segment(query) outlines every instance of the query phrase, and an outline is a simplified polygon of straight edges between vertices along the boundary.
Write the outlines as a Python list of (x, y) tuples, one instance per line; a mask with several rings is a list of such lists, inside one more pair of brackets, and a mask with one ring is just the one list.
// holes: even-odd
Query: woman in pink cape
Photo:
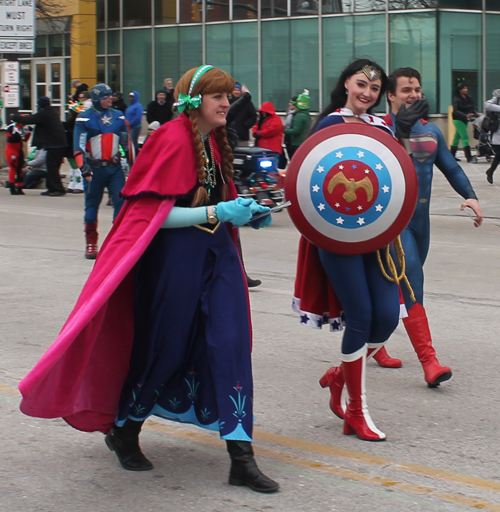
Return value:
[(74, 309), (56, 340), (32, 371), (20, 382), (22, 397), (21, 410), (28, 415), (47, 418), (62, 417), (71, 425), (83, 431), (103, 431), (107, 447), (114, 452), (125, 469), (135, 471), (152, 470), (153, 466), (139, 448), (139, 434), (145, 419), (151, 415), (194, 424), (217, 431), (226, 442), (231, 461), (229, 484), (246, 485), (258, 492), (275, 492), (280, 486), (259, 471), (252, 451), (253, 387), (251, 364), (251, 328), (247, 291), (235, 242), (235, 226), (247, 224), (257, 229), (271, 223), (271, 215), (252, 220), (252, 215), (270, 210), (248, 199), (237, 198), (232, 178), (232, 155), (225, 133), (228, 95), (234, 88), (234, 80), (222, 71), (206, 65), (186, 72), (177, 85), (175, 95), (181, 116), (156, 130), (135, 163), (122, 193), (126, 202), (102, 248)]

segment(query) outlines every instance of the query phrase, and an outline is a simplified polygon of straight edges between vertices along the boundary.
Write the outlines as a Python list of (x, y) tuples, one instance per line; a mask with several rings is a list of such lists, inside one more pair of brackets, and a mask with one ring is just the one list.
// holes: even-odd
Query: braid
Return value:
[[(221, 127), (216, 130), (215, 135), (216, 140), (221, 156), (221, 169), (225, 183), (232, 179), (233, 175), (233, 163), (234, 159), (231, 148), (229, 144), (227, 139), (227, 135), (225, 127)], [(224, 185), (223, 194), (223, 200), (227, 200), (227, 185)]]
[(204, 168), (204, 163), (203, 144), (197, 122), (197, 111), (191, 111), (189, 116), (192, 124), (194, 139), (194, 146), (196, 155), (197, 165), (198, 182), (201, 186), (198, 187), (194, 195), (191, 206), (193, 207), (203, 205), (209, 203), (208, 195), (203, 185), (205, 183), (206, 175)]

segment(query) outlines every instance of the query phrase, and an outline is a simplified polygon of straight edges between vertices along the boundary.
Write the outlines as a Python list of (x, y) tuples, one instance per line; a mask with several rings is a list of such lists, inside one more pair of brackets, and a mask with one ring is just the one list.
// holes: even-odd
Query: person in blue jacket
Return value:
[[(433, 124), (421, 119), (411, 127), (410, 141), (412, 156), (418, 178), (418, 201), (412, 219), (401, 235), (402, 244), (406, 258), (406, 274), (416, 295), (416, 302), (412, 301), (404, 286), (402, 290), (408, 315), (403, 321), (413, 347), (423, 367), (425, 380), (429, 387), (436, 387), (442, 382), (451, 378), (452, 372), (449, 367), (441, 366), (437, 359), (423, 302), (423, 286), (424, 280), (423, 267), (428, 253), (430, 242), (430, 202), (434, 164), (442, 172), (454, 190), (466, 200), (461, 205), (461, 211), (468, 207), (475, 212), (474, 224), (477, 228), (481, 225), (483, 217), (477, 197), (466, 174), (453, 157), (439, 128)], [(407, 108), (417, 100), (423, 98), (420, 73), (412, 68), (398, 68), (388, 78), (387, 96), (391, 106), (391, 112), (384, 119), (391, 128), (396, 130), (397, 113)], [(381, 366), (394, 367), (401, 366), (401, 361), (390, 358), (383, 347), (374, 357)]]
[(129, 92), (130, 105), (125, 112), (125, 117), (129, 125), (130, 131), (130, 135), (134, 148), (136, 155), (138, 152), (138, 140), (141, 130), (142, 123), (142, 119), (144, 108), (139, 102), (140, 98), (140, 94), (136, 91)]

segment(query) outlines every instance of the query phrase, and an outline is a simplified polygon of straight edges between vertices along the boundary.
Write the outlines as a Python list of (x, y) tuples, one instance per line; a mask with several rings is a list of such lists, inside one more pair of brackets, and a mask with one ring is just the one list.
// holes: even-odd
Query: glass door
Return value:
[(36, 113), (38, 98), (45, 96), (50, 98), (52, 106), (60, 109), (61, 119), (64, 119), (64, 112), (67, 101), (65, 97), (64, 74), (64, 63), (63, 59), (38, 59), (34, 61), (34, 73), (32, 73), (33, 86), (32, 89), (34, 91), (32, 109)]

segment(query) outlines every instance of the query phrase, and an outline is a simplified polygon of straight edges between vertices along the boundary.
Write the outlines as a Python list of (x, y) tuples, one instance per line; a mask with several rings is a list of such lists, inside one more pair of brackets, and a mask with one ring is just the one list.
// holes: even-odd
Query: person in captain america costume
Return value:
[(123, 204), (120, 193), (125, 183), (125, 177), (121, 166), (120, 151), (120, 145), (126, 152), (128, 148), (128, 134), (124, 116), (121, 111), (111, 108), (112, 102), (112, 90), (107, 84), (98, 84), (92, 88), (91, 93), (92, 107), (80, 113), (76, 118), (74, 132), (74, 149), (75, 159), (84, 178), (85, 206), (85, 213), (84, 217), (86, 241), (85, 258), (90, 259), (95, 259), (98, 251), (97, 240), (98, 209), (102, 200), (104, 189), (108, 187), (114, 208), (114, 219), (118, 214)]
[[(417, 172), (419, 186), (418, 201), (413, 217), (401, 236), (402, 243), (406, 258), (406, 273), (416, 296), (416, 303), (411, 300), (407, 290), (402, 286), (402, 290), (408, 315), (403, 321), (411, 342), (423, 367), (425, 380), (429, 387), (437, 387), (442, 382), (450, 379), (453, 373), (449, 367), (441, 366), (437, 359), (423, 302), (423, 288), (424, 280), (423, 267), (428, 253), (430, 241), (430, 203), (433, 172), (433, 165), (437, 166), (449, 182), (453, 189), (465, 199), (461, 206), (461, 211), (468, 207), (475, 212), (474, 225), (479, 228), (483, 219), (480, 204), (468, 178), (451, 153), (439, 128), (421, 119), (412, 126), (410, 140), (413, 161)], [(406, 109), (418, 99), (423, 98), (420, 72), (412, 68), (398, 68), (389, 76), (387, 94), (391, 107), (391, 113), (383, 118), (394, 131), (396, 116), (401, 109)], [(402, 361), (389, 357), (384, 347), (374, 357), (381, 367), (400, 367)]]

